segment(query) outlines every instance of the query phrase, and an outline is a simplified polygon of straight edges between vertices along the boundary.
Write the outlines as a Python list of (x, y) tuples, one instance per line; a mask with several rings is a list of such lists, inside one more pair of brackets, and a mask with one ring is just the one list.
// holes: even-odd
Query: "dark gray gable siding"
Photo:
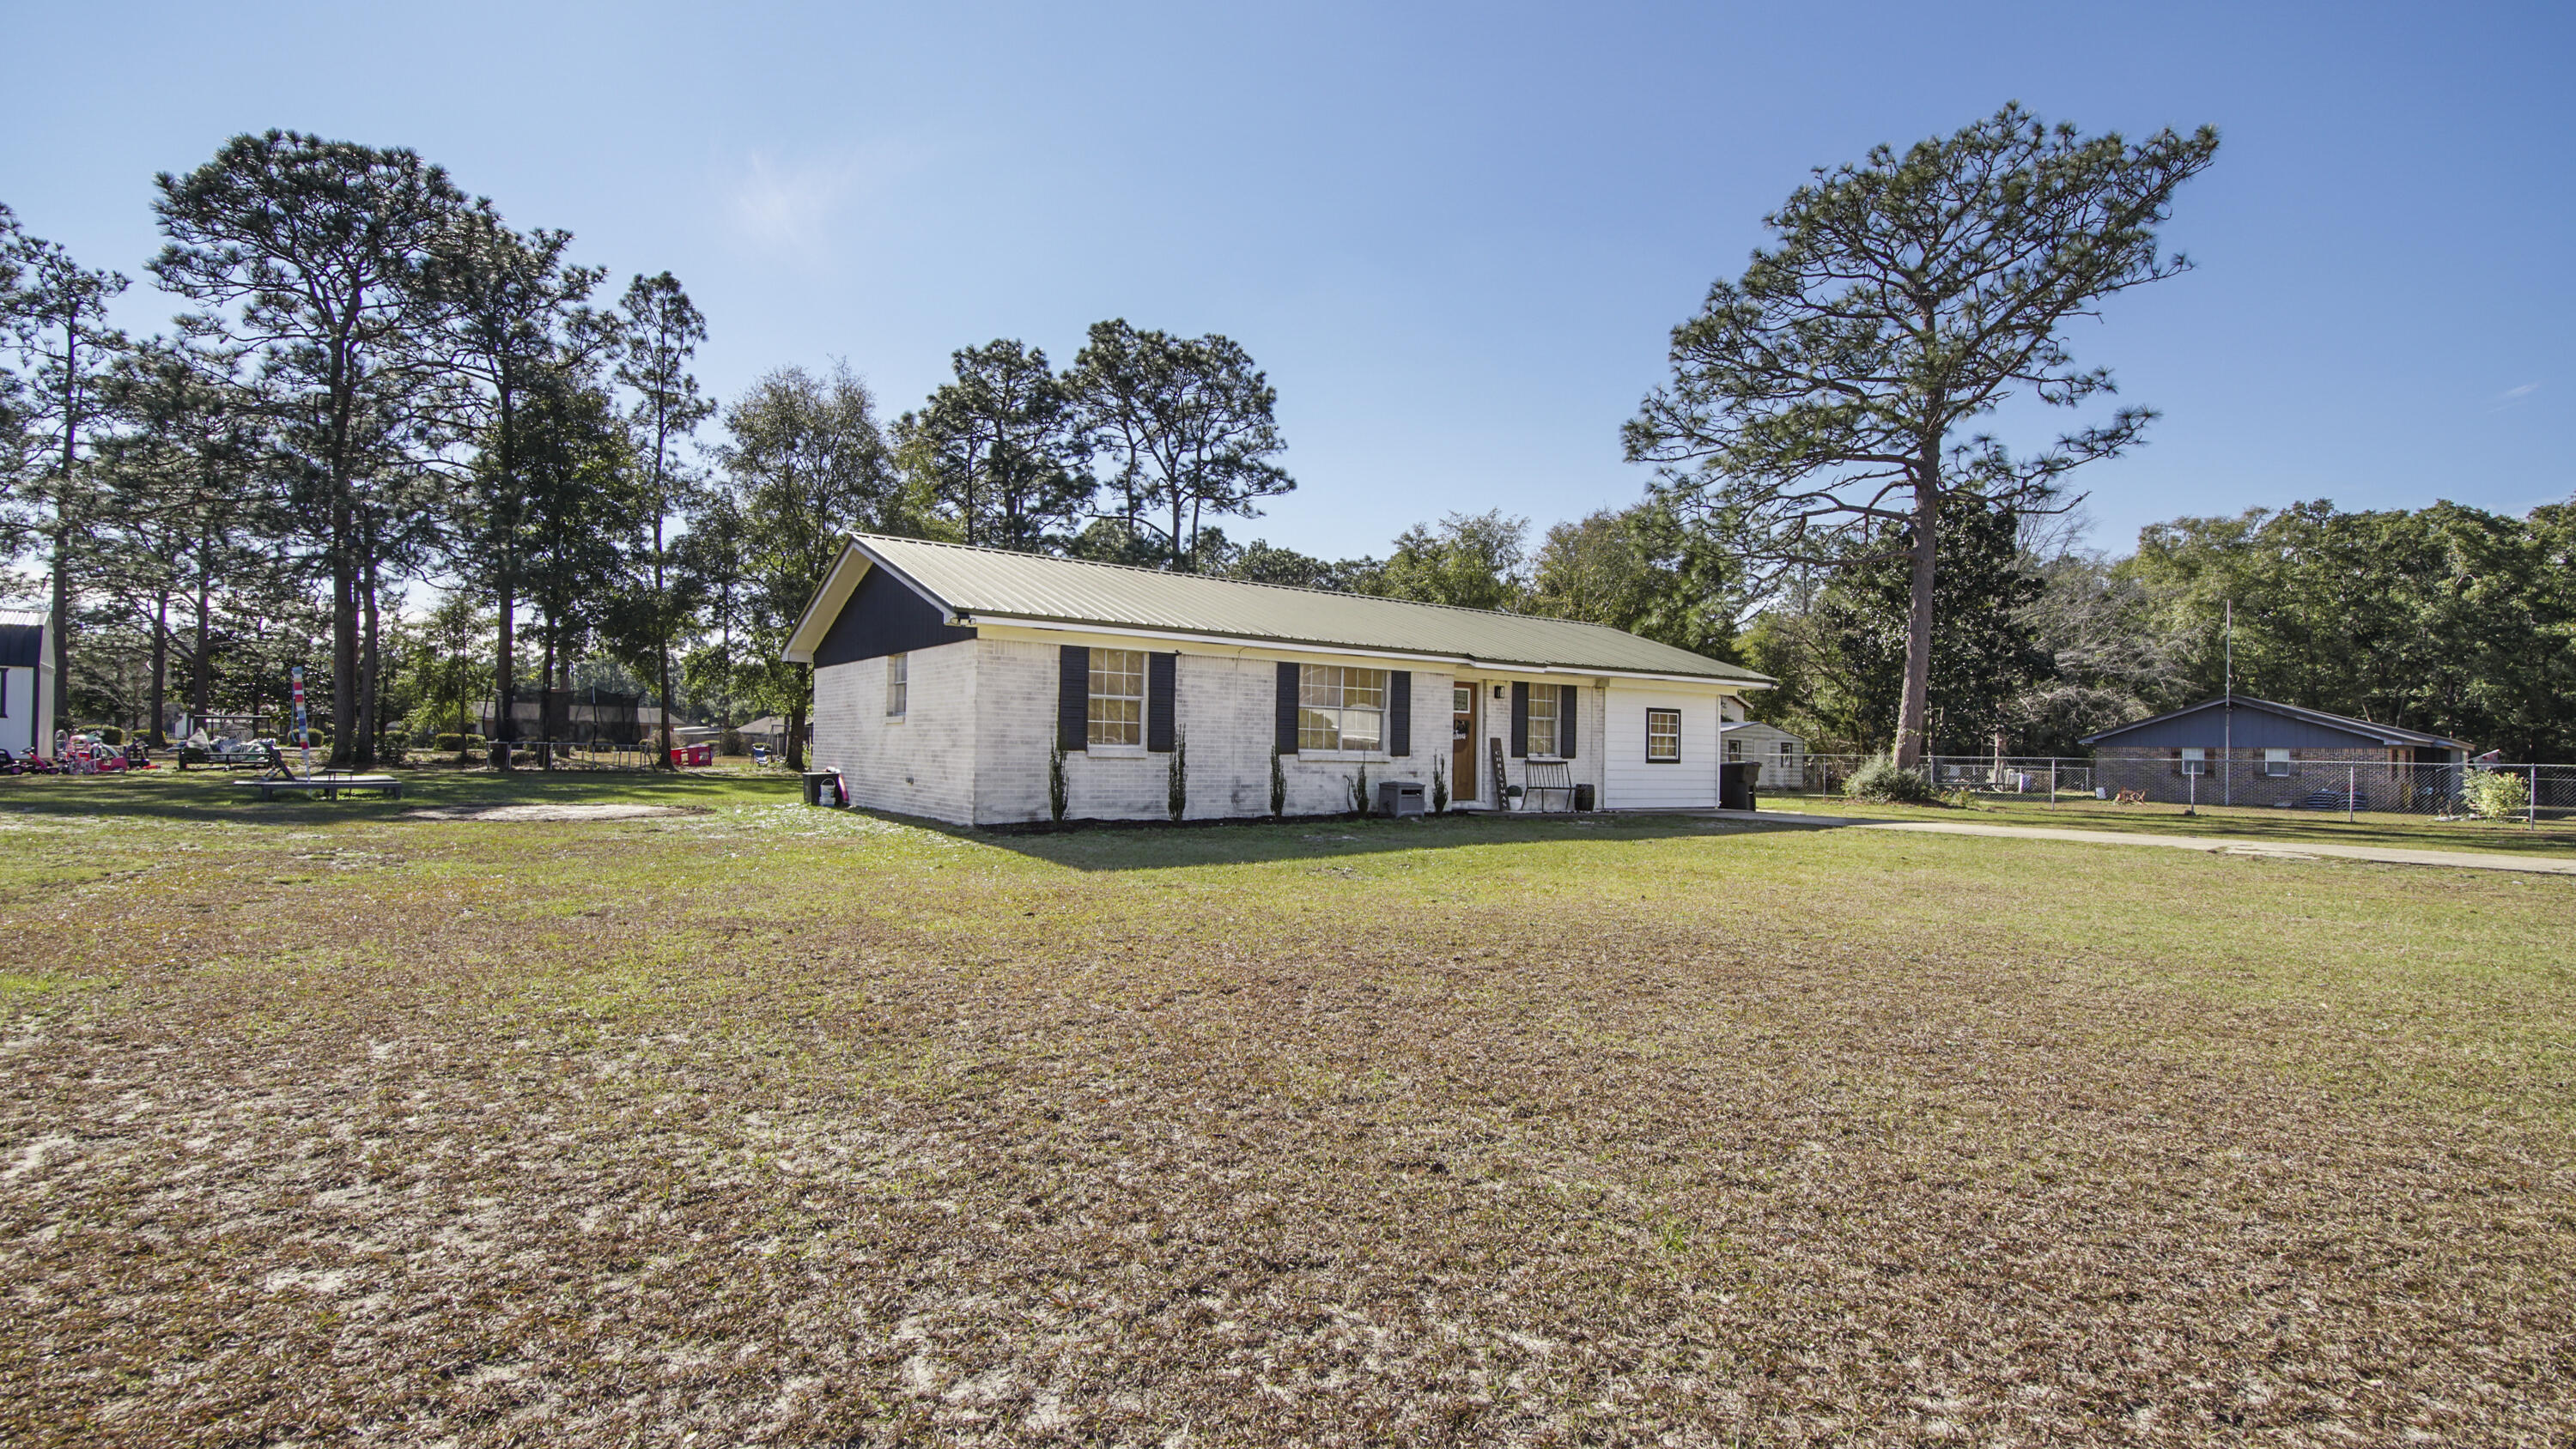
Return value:
[(2099, 738), (2098, 747), (2166, 749), (2189, 747), (2219, 749), (2231, 741), (2237, 749), (2285, 748), (2342, 749), (2380, 746), (2383, 740), (2317, 722), (2274, 713), (2240, 701), (2234, 706), (2232, 729), (2225, 709), (2215, 704), (2161, 720), (2152, 720)]
[(43, 631), (39, 625), (0, 624), (0, 667), (34, 668), (39, 666)]
[(975, 629), (945, 624), (945, 612), (881, 567), (869, 567), (816, 649), (813, 664), (827, 666), (976, 639)]

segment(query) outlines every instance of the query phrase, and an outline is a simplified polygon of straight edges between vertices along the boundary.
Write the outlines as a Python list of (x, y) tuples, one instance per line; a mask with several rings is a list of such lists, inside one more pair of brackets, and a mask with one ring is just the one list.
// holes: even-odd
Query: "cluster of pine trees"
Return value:
[[(0, 206), (0, 306), (15, 367), (0, 367), (0, 558), (37, 563), (69, 720), (131, 723), (154, 735), (175, 712), (280, 715), (292, 666), (303, 665), (335, 765), (360, 766), (434, 733), (516, 729), (508, 702), (536, 691), (604, 687), (706, 712), (775, 711), (802, 720), (811, 680), (775, 655), (848, 530), (895, 532), (1184, 569), (1232, 566), (1243, 554), (1216, 525), (1290, 489), (1272, 387), (1237, 343), (1101, 322), (1067, 369), (1013, 339), (956, 352), (953, 379), (887, 427), (855, 375), (781, 367), (720, 409), (691, 375), (707, 324), (674, 276), (637, 276), (611, 301), (561, 229), (519, 229), (417, 153), (277, 132), (233, 139), (194, 172), (157, 177), (154, 210), (166, 243), (146, 270), (180, 312), (167, 334), (134, 339), (108, 325), (109, 306), (133, 281), (31, 236)], [(700, 430), (719, 415), (723, 436), (701, 450)]]

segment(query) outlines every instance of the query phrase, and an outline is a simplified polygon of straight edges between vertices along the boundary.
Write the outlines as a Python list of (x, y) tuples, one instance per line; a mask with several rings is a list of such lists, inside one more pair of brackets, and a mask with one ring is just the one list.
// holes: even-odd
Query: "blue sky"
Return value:
[[(1646, 475), (1620, 461), (1616, 429), (1663, 374), (1666, 333), (1761, 240), (1760, 218), (1816, 167), (1955, 128), (2011, 99), (2093, 131), (2219, 125), (2226, 138), (2214, 170), (2185, 189), (2168, 236), (2200, 270), (2130, 295), (2072, 337), (2079, 358), (2115, 368), (2126, 399), (2164, 412), (2145, 450), (2082, 474), (2099, 544), (2123, 551), (2143, 522), (2324, 496), (2350, 508), (2460, 501), (2511, 512), (2570, 496), (2572, 250), (2576, 11), (2564, 6), (1263, 6), (43, 5), (11, 0), (10, 125), (0, 133), (0, 195), (32, 230), (139, 278), (153, 249), (150, 176), (199, 164), (229, 134), (278, 126), (419, 149), (523, 226), (565, 226), (611, 275), (673, 269), (711, 318), (701, 380), (722, 397), (774, 365), (847, 359), (893, 416), (938, 382), (954, 347), (1014, 335), (1068, 362), (1088, 323), (1104, 317), (1242, 341), (1277, 385), (1298, 491), (1235, 532), (1334, 556), (1377, 551), (1414, 520), (1499, 506), (1544, 523), (1636, 499)], [(170, 305), (138, 285), (122, 321), (154, 328)]]

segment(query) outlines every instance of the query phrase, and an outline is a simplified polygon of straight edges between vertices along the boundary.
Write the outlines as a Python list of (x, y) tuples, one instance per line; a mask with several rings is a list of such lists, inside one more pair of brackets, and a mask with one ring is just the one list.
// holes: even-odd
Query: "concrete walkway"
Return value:
[(1722, 811), (1713, 813), (1730, 818), (1816, 828), (1856, 828), (1918, 833), (2050, 840), (2094, 844), (2175, 848), (2210, 853), (2297, 860), (2328, 858), (2387, 863), (2576, 876), (2576, 858), (2302, 842), (2292, 843), (2241, 837), (2172, 835), (2026, 826), (1876, 819), (1770, 811)]

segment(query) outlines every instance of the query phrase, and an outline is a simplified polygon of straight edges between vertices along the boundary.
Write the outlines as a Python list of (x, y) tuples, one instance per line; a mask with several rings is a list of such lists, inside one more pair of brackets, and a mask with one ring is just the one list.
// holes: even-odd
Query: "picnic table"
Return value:
[(320, 793), (324, 799), (336, 799), (342, 791), (373, 793), (399, 800), (402, 793), (402, 782), (392, 775), (321, 775), (308, 778), (268, 778), (236, 782), (237, 788), (257, 791), (262, 802), (272, 800), (278, 791)]

